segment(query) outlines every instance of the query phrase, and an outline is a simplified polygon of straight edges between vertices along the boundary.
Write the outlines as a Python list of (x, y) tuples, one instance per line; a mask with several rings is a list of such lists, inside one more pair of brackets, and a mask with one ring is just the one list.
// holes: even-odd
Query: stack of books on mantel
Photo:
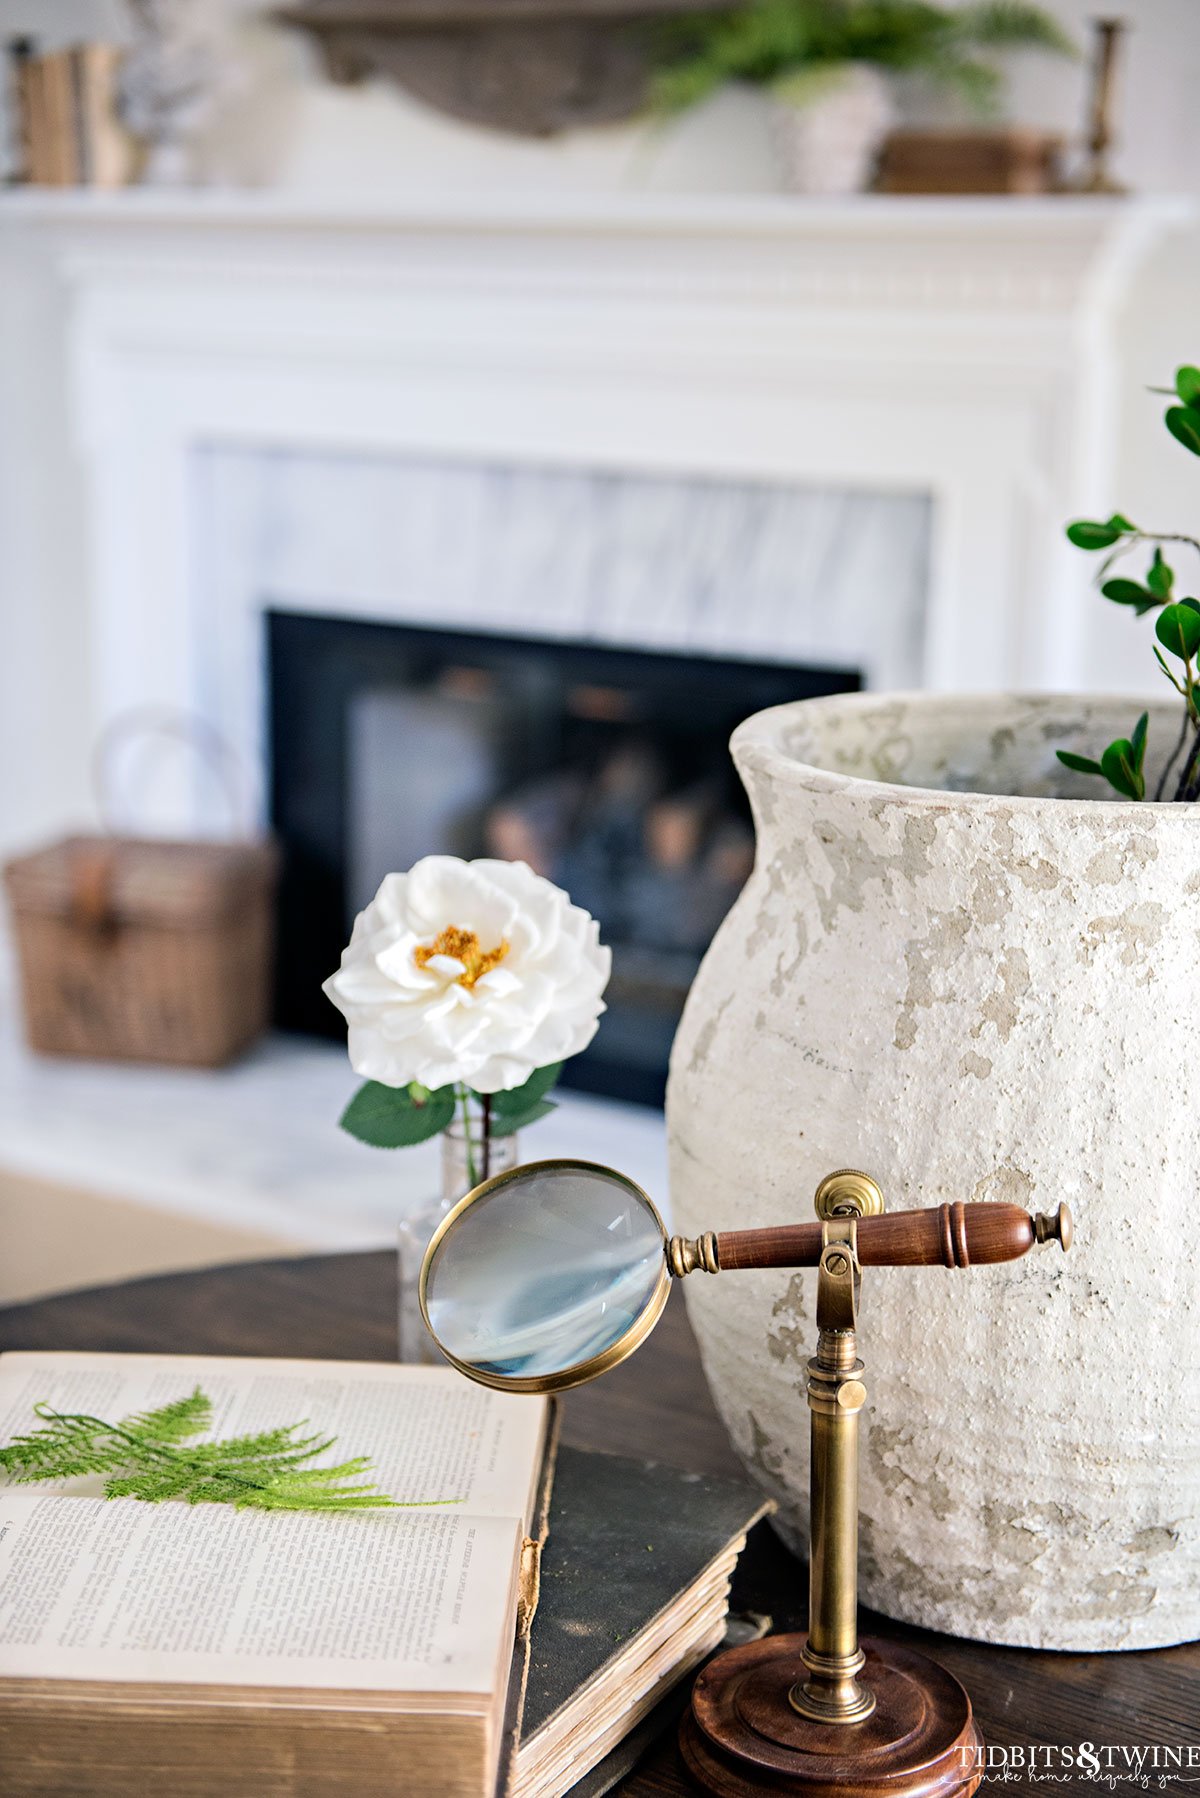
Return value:
[(37, 54), (28, 40), (17, 39), (9, 51), (20, 137), (19, 180), (35, 185), (116, 188), (130, 180), (133, 159), (131, 139), (118, 120), (116, 108), (116, 82), (121, 53), (113, 44), (87, 43)]
[(556, 1445), (552, 1401), (489, 1391), (445, 1368), (165, 1356), (11, 1353), (0, 1356), (0, 1443), (33, 1427), (32, 1405), (113, 1417), (148, 1411), (201, 1386), (212, 1400), (216, 1436), (239, 1435), (298, 1418), (337, 1438), (337, 1457), (369, 1452), (380, 1488), (422, 1506), (328, 1514), (103, 1499), (88, 1480), (0, 1486), (0, 1765), (6, 1798), (129, 1798), (153, 1768), (155, 1788), (178, 1798), (300, 1798), (300, 1794), (403, 1793), (405, 1798), (557, 1798), (590, 1773), (723, 1638), (732, 1570), (748, 1529), (766, 1509), (752, 1487)]

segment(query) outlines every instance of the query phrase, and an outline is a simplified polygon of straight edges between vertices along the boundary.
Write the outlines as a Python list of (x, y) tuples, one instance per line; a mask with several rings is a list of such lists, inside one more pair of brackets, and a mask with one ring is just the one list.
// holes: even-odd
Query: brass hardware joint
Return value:
[[(818, 1268), (817, 1320), (822, 1342), (828, 1333), (853, 1332), (856, 1326), (857, 1307), (861, 1284), (861, 1273), (857, 1252), (857, 1213), (826, 1218), (822, 1227), (822, 1250)], [(818, 1343), (818, 1359), (825, 1365), (829, 1365)]]
[(1055, 1239), (1059, 1242), (1064, 1253), (1070, 1250), (1073, 1239), (1073, 1217), (1068, 1205), (1060, 1202), (1054, 1215), (1038, 1214), (1034, 1217), (1035, 1238), (1039, 1245)]
[(715, 1233), (710, 1231), (694, 1239), (686, 1239), (678, 1235), (672, 1236), (667, 1245), (667, 1262), (669, 1270), (673, 1277), (681, 1279), (699, 1268), (712, 1275), (720, 1272)]

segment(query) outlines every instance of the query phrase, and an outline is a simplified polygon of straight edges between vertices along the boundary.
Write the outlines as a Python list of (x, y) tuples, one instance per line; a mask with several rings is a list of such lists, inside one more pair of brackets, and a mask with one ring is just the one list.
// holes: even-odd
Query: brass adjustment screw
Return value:
[(853, 1169), (840, 1169), (824, 1177), (817, 1187), (814, 1202), (816, 1213), (823, 1220), (848, 1216), (873, 1216), (882, 1214), (885, 1209), (884, 1197), (881, 1189), (875, 1180), (862, 1171)]

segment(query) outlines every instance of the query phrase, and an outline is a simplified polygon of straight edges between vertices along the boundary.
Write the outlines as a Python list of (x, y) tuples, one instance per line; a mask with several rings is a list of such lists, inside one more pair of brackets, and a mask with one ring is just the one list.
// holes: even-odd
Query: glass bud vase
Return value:
[(516, 1133), (491, 1137), (485, 1148), (483, 1113), (472, 1111), (467, 1121), (457, 1117), (441, 1136), (441, 1189), (429, 1202), (402, 1216), (398, 1234), (398, 1304), (399, 1358), (402, 1362), (431, 1364), (441, 1360), (421, 1317), (419, 1301), (420, 1270), (429, 1241), (447, 1212), (479, 1182), (519, 1164), (518, 1139)]

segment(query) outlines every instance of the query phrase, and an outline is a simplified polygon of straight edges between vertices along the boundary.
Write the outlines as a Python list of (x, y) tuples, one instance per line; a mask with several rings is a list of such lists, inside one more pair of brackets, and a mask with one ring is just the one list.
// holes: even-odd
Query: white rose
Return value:
[(600, 944), (597, 922), (562, 891), (523, 863), (429, 855), (404, 874), (389, 874), (356, 922), (338, 971), (324, 983), (323, 990), (347, 1019), (351, 1066), (362, 1076), (396, 1088), (417, 1081), (432, 1089), (460, 1082), (484, 1094), (520, 1087), (534, 1071), (582, 1051), (595, 1035), (611, 964), (610, 950)]

